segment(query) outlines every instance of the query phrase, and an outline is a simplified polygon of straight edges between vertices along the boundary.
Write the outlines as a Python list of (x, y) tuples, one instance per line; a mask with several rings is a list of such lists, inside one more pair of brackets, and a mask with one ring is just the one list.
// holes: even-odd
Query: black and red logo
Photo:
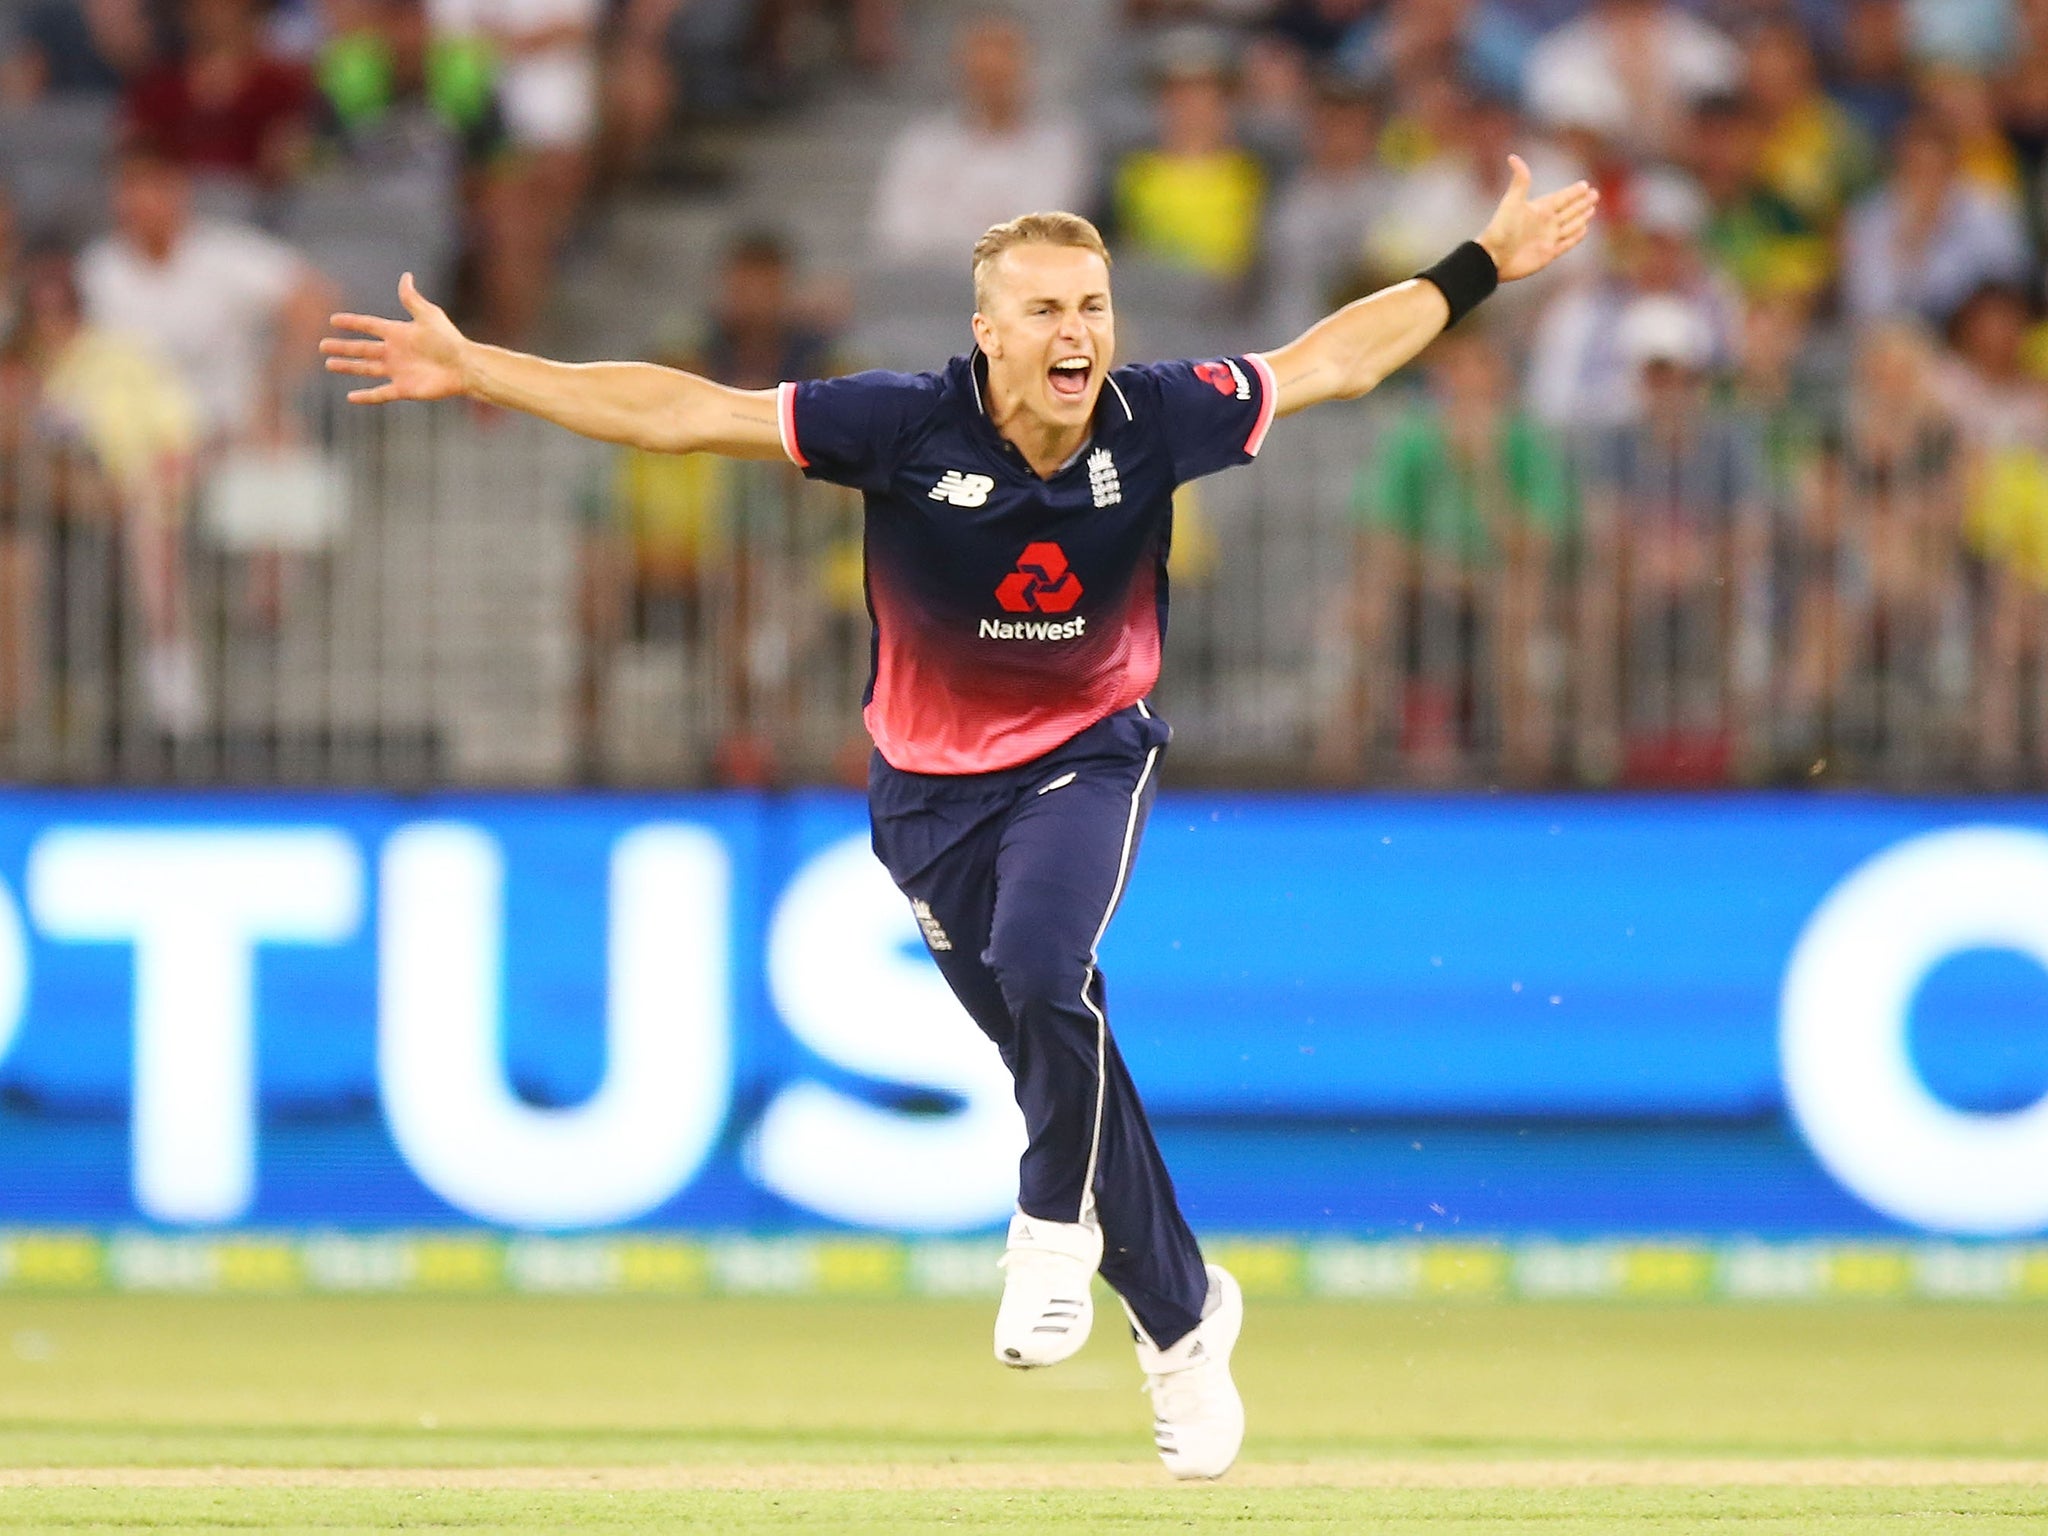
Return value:
[(1020, 556), (1016, 569), (1002, 580), (995, 592), (997, 602), (1008, 613), (1064, 613), (1071, 610), (1082, 594), (1081, 583), (1069, 567), (1065, 554), (1057, 542), (1041, 541), (1027, 545)]
[(1208, 383), (1221, 394), (1244, 402), (1252, 399), (1249, 379), (1235, 361), (1227, 359), (1196, 364), (1193, 369), (1195, 376)]

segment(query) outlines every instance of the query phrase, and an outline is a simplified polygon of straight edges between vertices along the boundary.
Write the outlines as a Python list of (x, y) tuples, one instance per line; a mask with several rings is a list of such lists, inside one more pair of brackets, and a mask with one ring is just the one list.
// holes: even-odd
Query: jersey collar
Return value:
[[(1022, 463), (1022, 454), (995, 427), (986, 409), (986, 380), (987, 358), (976, 345), (965, 358), (965, 373), (983, 436), (992, 441), (1006, 457)], [(1054, 474), (1062, 473), (1082, 457), (1106, 428), (1117, 426), (1119, 413), (1123, 424), (1134, 422), (1135, 417), (1128, 399), (1111, 372), (1105, 375), (1105, 391), (1098, 397), (1095, 420), (1089, 436), (1075, 453)]]

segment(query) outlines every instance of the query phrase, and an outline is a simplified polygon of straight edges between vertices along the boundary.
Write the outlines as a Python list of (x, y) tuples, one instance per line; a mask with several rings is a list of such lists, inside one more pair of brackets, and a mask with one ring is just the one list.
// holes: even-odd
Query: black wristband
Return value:
[(1450, 316), (1445, 329), (1452, 326), (1495, 291), (1499, 281), (1497, 268), (1490, 254), (1477, 241), (1467, 241), (1431, 267), (1415, 275), (1418, 279), (1430, 282), (1439, 288), (1449, 305)]

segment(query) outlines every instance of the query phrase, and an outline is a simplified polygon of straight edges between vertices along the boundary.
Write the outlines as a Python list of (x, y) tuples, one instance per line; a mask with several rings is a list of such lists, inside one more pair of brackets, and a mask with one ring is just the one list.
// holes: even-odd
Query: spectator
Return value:
[(1729, 280), (1703, 262), (1697, 243), (1705, 226), (1707, 207), (1696, 185), (1681, 176), (1662, 172), (1642, 177), (1632, 191), (1627, 227), (1611, 235), (1609, 270), (1603, 276), (1559, 292), (1540, 318), (1530, 345), (1529, 404), (1537, 419), (1561, 430), (1610, 428), (1639, 415), (1641, 368), (1620, 348), (1618, 327), (1623, 314), (1637, 298), (1653, 295), (1673, 297), (1693, 313), (1706, 340), (1704, 370), (1718, 373), (1733, 359), (1739, 327), (1739, 299)]
[(1921, 96), (1929, 113), (1941, 123), (1955, 146), (1962, 178), (1997, 197), (2017, 199), (2022, 189), (2021, 161), (2000, 120), (1996, 98), (1986, 78), (1951, 65), (1938, 65), (1925, 71), (1921, 80)]
[(1830, 99), (1821, 87), (1811, 44), (1801, 26), (1782, 18), (1764, 25), (1750, 38), (1748, 50), (1748, 96), (1760, 121), (1759, 172), (1763, 186), (1799, 213), (1807, 227), (1831, 233), (1848, 202), (1866, 188), (1876, 174), (1871, 140), (1847, 109)]
[(429, 35), (423, 0), (365, 0), (350, 12), (352, 23), (329, 38), (320, 53), (313, 121), (317, 158), (369, 173), (427, 177), (452, 184), (460, 171), (480, 171), (501, 160), (509, 142), (493, 85), (491, 59), (484, 47), (455, 38), (437, 44)]
[(2015, 204), (1961, 178), (1954, 141), (1941, 123), (1924, 113), (1908, 120), (1895, 141), (1890, 179), (1849, 213), (1844, 240), (1844, 295), (1850, 315), (1861, 320), (1913, 315), (1938, 323), (1952, 313), (1971, 292), (1986, 283), (2022, 281), (2030, 261), (2023, 221)]
[(1763, 182), (1764, 122), (1750, 102), (1740, 97), (1711, 98), (1696, 109), (1687, 139), (1689, 164), (1710, 207), (1701, 242), (1711, 259), (1746, 293), (1773, 291), (1816, 292), (1831, 279), (1831, 250), (1824, 238), (1797, 209)]
[(1442, 74), (1468, 81), (1480, 94), (1521, 100), (1525, 86), (1525, 69), (1536, 38), (1525, 19), (1499, 0), (1394, 0), (1373, 17), (1353, 28), (1339, 54), (1339, 64), (1348, 72), (1377, 83), (1399, 76)]
[[(1962, 525), (1968, 545), (1981, 559), (1978, 700), (1980, 761), (1992, 784), (2009, 783), (2019, 769), (2022, 684), (2028, 666), (2048, 668), (2048, 644), (2043, 638), (2044, 591), (2048, 591), (2048, 387), (2023, 367), (2022, 348), (2031, 317), (2027, 296), (2019, 289), (1993, 285), (1978, 290), (1959, 308), (1949, 326), (1951, 352), (1936, 372), (1936, 386), (1966, 450)], [(2048, 766), (2048, 730), (2039, 734)]]
[(1855, 359), (1840, 436), (1819, 456), (1800, 485), (1778, 555), (1777, 626), (1784, 640), (1776, 709), (1780, 745), (1790, 764), (1803, 770), (1817, 752), (1900, 750), (1913, 739), (1930, 744), (1938, 722), (1931, 716), (1957, 646), (1956, 436), (1947, 413), (1935, 395), (1933, 357), (1925, 336), (1912, 326), (1887, 322), (1866, 333)]
[(1904, 17), (1900, 0), (1850, 0), (1843, 19), (1837, 75), (1831, 95), (1858, 125), (1872, 145), (1890, 144), (1912, 110), (1911, 72), (1906, 50)]
[[(785, 483), (738, 470), (713, 456), (664, 454), (629, 448), (616, 455), (597, 523), (585, 545), (584, 618), (592, 639), (584, 692), (592, 722), (603, 716), (607, 675), (624, 641), (673, 645), (726, 707), (725, 734), (714, 755), (723, 782), (759, 784), (774, 776), (776, 756), (763, 724), (769, 697), (788, 687), (815, 616), (808, 608), (792, 613)], [(696, 348), (672, 348), (663, 360), (737, 388), (755, 389), (841, 371), (828, 330), (806, 311), (794, 291), (791, 253), (780, 236), (758, 232), (742, 236), (727, 249), (707, 333)], [(827, 600), (819, 611), (844, 611)]]
[(1575, 508), (1561, 445), (1512, 404), (1512, 377), (1491, 337), (1461, 328), (1431, 349), (1427, 370), (1430, 404), (1408, 412), (1385, 433), (1357, 481), (1353, 505), (1366, 529), (1357, 559), (1359, 642), (1369, 648), (1391, 641), (1399, 655), (1373, 673), (1403, 679), (1398, 714), (1403, 756), (1424, 779), (1442, 780), (1497, 733), (1505, 772), (1517, 781), (1539, 779), (1553, 766), (1557, 696), (1564, 670), (1553, 600), (1556, 561), (1572, 530)]
[(671, 55), (669, 36), (684, 0), (622, 0), (613, 8), (602, 71), (604, 149), (600, 174), (607, 184), (640, 171), (646, 165), (661, 134), (675, 118), (682, 92), (676, 60)]
[(1130, 153), (1117, 167), (1114, 180), (1114, 222), (1122, 245), (1130, 254), (1208, 278), (1230, 281), (1245, 277), (1254, 261), (1266, 189), (1266, 172), (1238, 140), (1232, 113), (1231, 74), (1227, 57), (1212, 44), (1184, 44), (1167, 52), (1158, 95), (1160, 128), (1156, 147)]
[(1090, 152), (1083, 132), (1071, 115), (1039, 114), (1031, 105), (1031, 41), (1021, 22), (1006, 16), (985, 16), (964, 24), (956, 36), (954, 58), (961, 96), (955, 111), (913, 121), (900, 132), (886, 154), (870, 217), (870, 240), (877, 258), (890, 265), (953, 267), (987, 228), (1028, 211), (1081, 208), (1090, 195)]
[(291, 392), (308, 377), (332, 298), (327, 283), (293, 249), (253, 229), (192, 218), (187, 177), (179, 166), (144, 149), (126, 152), (114, 176), (115, 231), (90, 246), (80, 262), (79, 279), (86, 316), (94, 326), (140, 340), (157, 352), (194, 395), (204, 436), (217, 441), (276, 439), (289, 431)]
[(726, 250), (710, 324), (695, 372), (741, 389), (772, 389), (782, 381), (827, 376), (841, 371), (830, 330), (800, 303), (793, 285), (793, 259), (787, 243), (774, 233), (756, 232), (738, 237)]
[(432, 45), (421, 0), (362, 0), (354, 25), (327, 41), (320, 58), (319, 92), (313, 117), (314, 165), (291, 209), (291, 228), (344, 285), (344, 302), (354, 305), (387, 302), (399, 270), (410, 269), (429, 292), (446, 286), (465, 235), (494, 326), (516, 293), (545, 280), (514, 269), (522, 262), (545, 262), (527, 231), (530, 222), (484, 53), (459, 41)]
[(297, 171), (303, 159), (305, 119), (310, 102), (310, 80), (304, 69), (266, 52), (254, 0), (182, 0), (180, 51), (133, 78), (124, 107), (130, 137), (196, 174), (242, 188), (281, 186)]
[(2014, 40), (2014, 22), (2011, 0), (1906, 0), (1904, 16), (1911, 50), (1916, 59), (1978, 71), (1993, 69), (2010, 57)]
[(1305, 163), (1274, 201), (1265, 238), (1267, 258), (1267, 329), (1276, 340), (1298, 335), (1343, 300), (1362, 292), (1367, 236), (1385, 205), (1388, 189), (1373, 156), (1379, 117), (1374, 100), (1365, 88), (1340, 75), (1325, 73), (1317, 78)]
[(1262, 30), (1299, 52), (1311, 70), (1329, 66), (1357, 28), (1368, 19), (1375, 8), (1375, 0), (1277, 0), (1265, 18)]
[(1740, 50), (1725, 35), (1668, 0), (1594, 0), (1584, 15), (1540, 39), (1531, 53), (1526, 74), (1527, 103), (1533, 116), (1542, 122), (1589, 124), (1638, 155), (1661, 159), (1674, 151), (1689, 106), (1707, 96), (1731, 92), (1741, 85), (1743, 62)]
[(2037, 251), (2042, 247), (2044, 234), (2048, 234), (2048, 2), (2030, 0), (2025, 16), (2024, 43), (1999, 82), (1999, 108), (2003, 132), (2017, 155), (2025, 187), (2022, 202)]
[(1761, 608), (1768, 530), (1759, 442), (1745, 417), (1709, 408), (1708, 380), (1714, 340), (1696, 309), (1669, 293), (1636, 298), (1620, 316), (1617, 341), (1623, 357), (1636, 371), (1640, 416), (1597, 435), (1586, 467), (1588, 556), (1583, 566), (1579, 611), (1587, 644), (1579, 670), (1586, 683), (1589, 747), (1619, 741), (1621, 772), (1632, 783), (1722, 783), (1744, 752), (1745, 709), (1763, 680), (1740, 663), (1761, 650), (1741, 628)]
[(11, 335), (14, 328), (19, 298), (22, 254), (15, 210), (4, 183), (0, 181), (0, 337)]
[(40, 0), (26, 10), (11, 51), (0, 65), (0, 100), (18, 108), (43, 97), (116, 99), (131, 79), (143, 71), (163, 48), (145, 0)]
[(31, 263), (21, 323), (12, 351), (31, 383), (44, 429), (83, 448), (112, 493), (144, 630), (143, 687), (155, 724), (173, 735), (188, 734), (202, 723), (203, 705), (198, 660), (190, 629), (183, 555), (184, 524), (199, 433), (197, 405), (183, 383), (157, 357), (128, 337), (86, 325), (70, 258), (54, 253)]
[[(1382, 284), (1400, 281), (1484, 227), (1505, 186), (1509, 153), (1518, 151), (1529, 164), (1536, 185), (1566, 185), (1583, 175), (1582, 167), (1548, 140), (1532, 138), (1512, 102), (1502, 97), (1474, 97), (1448, 78), (1439, 85), (1453, 94), (1442, 114), (1437, 150), (1419, 165), (1389, 173), (1385, 211), (1375, 222), (1368, 241), (1373, 279)], [(1555, 275), (1546, 273), (1520, 288), (1505, 289), (1493, 302), (1515, 322), (1526, 321), (1532, 308), (1573, 274), (1564, 270)], [(1601, 243), (1597, 238), (1583, 261), (1597, 261)]]
[(1741, 348), (1729, 398), (1761, 422), (1766, 464), (1774, 492), (1791, 493), (1808, 470), (1820, 442), (1836, 433), (1840, 422), (1841, 368), (1815, 326), (1816, 294), (1798, 288), (1776, 288), (1749, 295), (1743, 315)]
[(497, 89), (507, 134), (518, 158), (505, 194), (510, 204), (505, 216), (493, 222), (490, 235), (507, 246), (495, 268), (501, 285), (490, 302), (492, 327), (501, 339), (517, 343), (529, 334), (545, 302), (557, 252), (570, 230), (589, 178), (598, 114), (597, 32), (602, 0), (427, 0), (427, 14), (438, 47), (487, 45), (498, 58)]

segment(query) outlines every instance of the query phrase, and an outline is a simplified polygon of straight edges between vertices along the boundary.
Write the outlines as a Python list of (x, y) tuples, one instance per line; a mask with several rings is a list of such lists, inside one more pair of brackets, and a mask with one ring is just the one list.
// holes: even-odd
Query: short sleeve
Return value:
[(870, 371), (839, 378), (782, 384), (778, 392), (778, 422), (784, 453), (809, 477), (867, 492), (885, 489), (910, 440), (938, 398), (938, 377)]
[(1260, 451), (1275, 414), (1277, 390), (1271, 368), (1262, 356), (1256, 354), (1205, 361), (1172, 361), (1146, 365), (1133, 371), (1150, 383), (1169, 449), (1175, 482), (1181, 483), (1251, 461)]
[(307, 264), (293, 247), (259, 230), (219, 225), (212, 232), (211, 254), (219, 280), (247, 299), (260, 311), (273, 311), (286, 300), (307, 269)]

